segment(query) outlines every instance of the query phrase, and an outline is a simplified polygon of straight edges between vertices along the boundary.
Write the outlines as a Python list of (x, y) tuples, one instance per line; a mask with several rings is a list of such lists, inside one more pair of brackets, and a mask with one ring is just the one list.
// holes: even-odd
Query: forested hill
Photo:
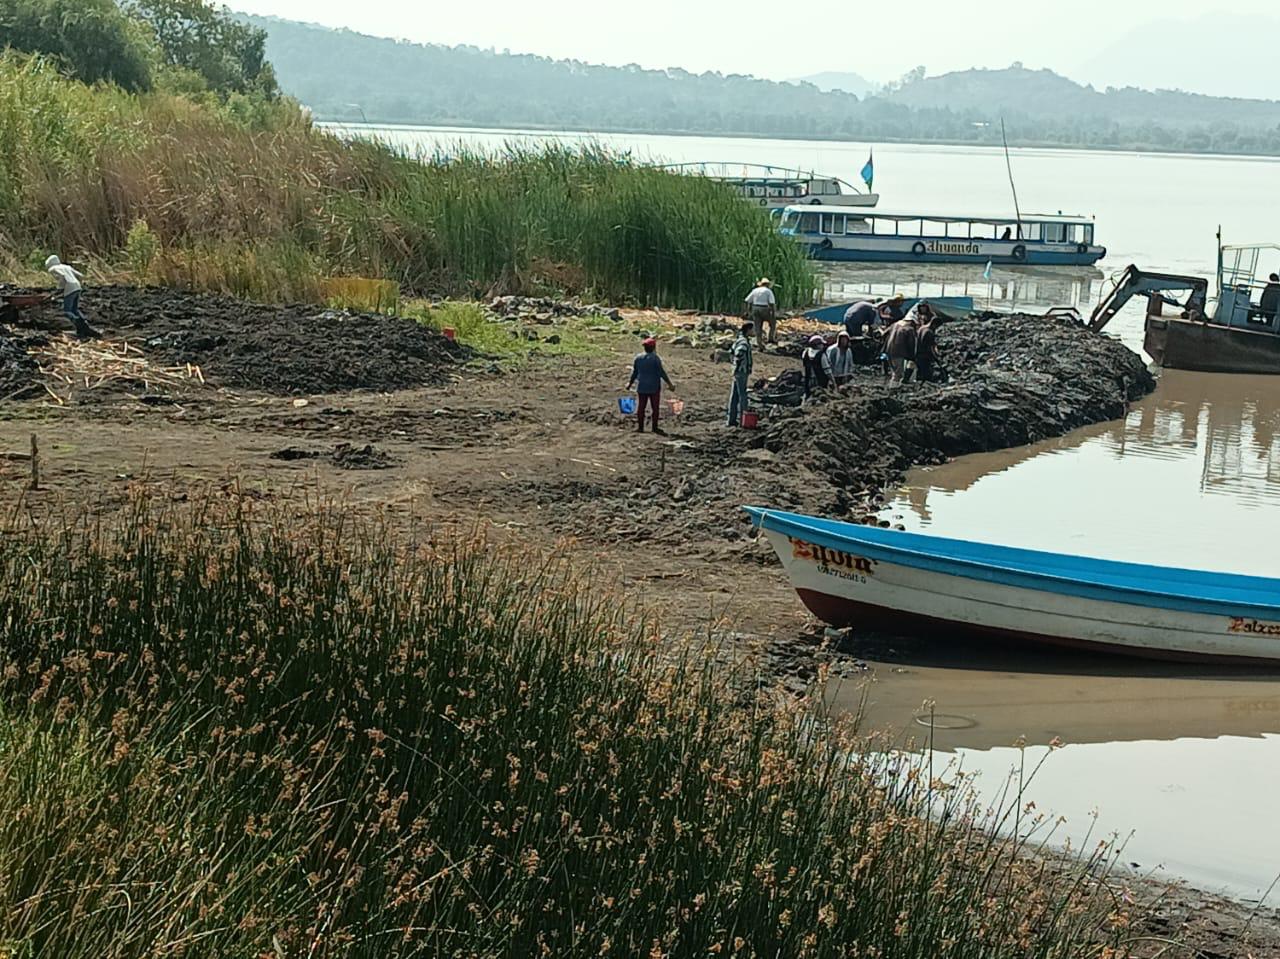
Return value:
[(1049, 70), (1028, 70), (1017, 64), (1005, 70), (973, 69), (932, 77), (916, 77), (885, 94), (893, 102), (917, 108), (945, 107), (954, 111), (1014, 114), (1043, 117), (1082, 116), (1129, 122), (1157, 122), (1177, 128), (1202, 124), (1239, 123), (1275, 127), (1280, 121), (1280, 101), (1205, 96), (1181, 91), (1149, 91), (1130, 87), (1101, 91), (1076, 83)]
[(243, 18), (268, 32), (267, 52), (283, 89), (306, 104), (322, 119), (429, 124), (850, 139), (998, 143), (1002, 115), (1014, 144), (1266, 154), (1280, 155), (1280, 103), (1128, 89), (1099, 92), (1052, 73), (1021, 69), (964, 71), (927, 79), (922, 69), (865, 100), (840, 90), (826, 92), (811, 84), (766, 81), (747, 76), (603, 66), (462, 47), (411, 44), (272, 18)]

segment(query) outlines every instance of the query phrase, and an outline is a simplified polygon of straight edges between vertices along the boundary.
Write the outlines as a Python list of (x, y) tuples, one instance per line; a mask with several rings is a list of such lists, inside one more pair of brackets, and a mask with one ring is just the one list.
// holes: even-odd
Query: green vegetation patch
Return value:
[(615, 597), (546, 557), (505, 553), (482, 541), (406, 543), (340, 508), (255, 514), (254, 501), (223, 497), (180, 508), (139, 501), (118, 521), (10, 530), (0, 542), (0, 706), (0, 940), (32, 955), (77, 959), (154, 955), (347, 957), (593, 955), (881, 956), (955, 959), (1096, 956), (1104, 943), (1121, 947), (1128, 919), (1089, 874), (1106, 856), (1051, 869), (986, 831), (996, 824), (958, 791), (931, 780), (925, 761), (871, 750), (813, 710), (733, 680), (700, 649), (672, 646)]
[(139, 280), (229, 292), (260, 299), (325, 301), (321, 280), (328, 275), (390, 280), (414, 291), (465, 297), (554, 290), (613, 302), (734, 312), (759, 275), (770, 275), (784, 307), (810, 302), (816, 278), (798, 246), (778, 234), (770, 220), (729, 189), (712, 181), (654, 170), (598, 149), (507, 150), (497, 156), (466, 153), (412, 159), (378, 143), (344, 141), (310, 126), (294, 103), (270, 100), (211, 102), (163, 93), (131, 94), (111, 86), (92, 88), (61, 76), (49, 63), (0, 54), (0, 231), (12, 257), (25, 261), (33, 248), (131, 268)]
[(509, 366), (520, 366), (536, 355), (551, 356), (586, 355), (600, 352), (603, 348), (598, 337), (591, 332), (591, 327), (606, 321), (600, 318), (584, 317), (562, 318), (552, 327), (528, 328), (516, 322), (501, 322), (476, 303), (455, 301), (430, 304), (420, 301), (409, 301), (403, 313), (438, 331), (452, 330), (458, 342), (469, 347), (479, 355), (479, 363), (497, 358)]

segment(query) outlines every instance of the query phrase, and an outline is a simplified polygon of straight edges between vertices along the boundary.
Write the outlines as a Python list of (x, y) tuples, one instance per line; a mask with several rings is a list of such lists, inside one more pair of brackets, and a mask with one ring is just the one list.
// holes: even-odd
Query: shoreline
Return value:
[[(313, 363), (345, 348), (336, 331), (324, 350), (299, 357), (291, 379), (297, 390), (270, 392), (261, 359), (248, 368), (258, 388), (226, 383), (227, 362), (242, 335), (229, 317), (218, 331), (223, 343), (197, 344), (175, 314), (200, 316), (210, 299), (167, 291), (96, 291), (99, 311), (114, 299), (104, 324), (109, 337), (161, 352), (165, 364), (199, 361), (205, 381), (158, 382), (144, 394), (140, 385), (72, 391), (61, 405), (38, 399), (8, 406), (0, 422), (0, 445), (22, 450), (33, 430), (42, 436), (44, 492), (27, 496), (34, 509), (74, 505), (102, 516), (126, 509), (130, 485), (176, 482), (196, 489), (227, 484), (281, 504), (300, 489), (341, 497), (354, 510), (410, 527), (422, 516), (455, 530), (486, 522), (498, 539), (535, 546), (612, 580), (672, 631), (732, 623), (734, 650), (760, 653), (779, 687), (804, 689), (824, 664), (857, 679), (867, 672), (857, 650), (832, 649), (802, 610), (767, 546), (753, 539), (739, 505), (765, 497), (808, 512), (869, 518), (907, 468), (986, 449), (1006, 448), (1113, 418), (1155, 386), (1141, 359), (1116, 342), (1059, 322), (1032, 318), (960, 321), (942, 328), (951, 382), (889, 389), (872, 370), (858, 377), (853, 395), (798, 407), (795, 351), (809, 330), (802, 321), (785, 321), (780, 349), (758, 354), (753, 388), (766, 412), (762, 430), (726, 432), (720, 419), (727, 369), (719, 356), (731, 319), (649, 311), (623, 311), (617, 320), (541, 316), (537, 310), (500, 320), (514, 335), (546, 339), (585, 326), (596, 347), (590, 354), (536, 358), (525, 368), (495, 372), (442, 358), (445, 380), (434, 385), (390, 384), (388, 392), (308, 392)], [(1280, 919), (1268, 912), (1252, 920), (1247, 906), (1185, 886), (1172, 894), (1167, 882), (1119, 877), (1143, 899), (1163, 902), (1160, 935), (1194, 925), (1206, 951), (1235, 943), (1248, 922), (1280, 954)], [(686, 409), (669, 424), (670, 437), (638, 436), (612, 405), (641, 334), (655, 332)], [(14, 493), (27, 481), (28, 463), (2, 460), (0, 481)], [(371, 451), (361, 458), (333, 453), (339, 446)], [(891, 682), (892, 661), (870, 665)]]
[[(940, 138), (929, 140), (896, 137), (852, 138), (741, 132), (712, 132), (688, 130), (658, 130), (618, 127), (584, 130), (555, 126), (496, 127), (458, 122), (427, 124), (401, 121), (345, 120), (313, 115), (315, 125), (331, 130), (358, 128), (387, 129), (402, 131), (424, 130), (446, 132), (504, 134), (518, 137), (522, 134), (587, 138), (603, 135), (639, 136), (742, 140), (775, 140), (789, 142), (835, 143), (868, 146), (886, 144), (908, 146), (969, 148), (1000, 151), (1001, 143)], [(1280, 159), (1280, 154), (1197, 152), (1100, 145), (1084, 146), (1045, 141), (1020, 141), (1015, 139), (1010, 142), (1011, 150), (1034, 150), (1059, 153), (1095, 153), (1202, 159), (1272, 161)]]

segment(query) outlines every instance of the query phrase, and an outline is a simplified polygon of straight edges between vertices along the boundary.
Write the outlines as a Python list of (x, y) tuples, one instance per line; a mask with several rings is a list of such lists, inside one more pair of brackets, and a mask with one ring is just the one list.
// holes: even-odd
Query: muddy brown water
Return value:
[[(865, 687), (867, 724), (919, 745), (930, 742), (964, 769), (980, 772), (980, 790), (993, 797), (1005, 788), (1012, 770), (1036, 766), (1056, 737), (1066, 745), (1053, 752), (1024, 790), (1040, 809), (1067, 817), (1062, 837), (1115, 834), (1127, 837), (1125, 861), (1246, 898), (1259, 896), (1280, 872), (1280, 667), (1270, 670), (1178, 665), (954, 642), (947, 636), (879, 640), (872, 682)], [(1127, 418), (1022, 449), (962, 458), (944, 466), (913, 471), (882, 514), (909, 529), (946, 536), (1147, 563), (1280, 576), (1280, 379), (1169, 372), (1151, 397), (1133, 406)], [(837, 706), (854, 708), (865, 692), (852, 683), (835, 695)], [(1028, 743), (1025, 755), (1012, 745), (1021, 737)]]

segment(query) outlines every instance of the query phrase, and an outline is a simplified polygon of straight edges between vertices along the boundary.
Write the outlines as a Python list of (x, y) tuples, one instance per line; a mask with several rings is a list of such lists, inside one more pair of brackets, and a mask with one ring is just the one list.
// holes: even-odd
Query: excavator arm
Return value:
[[(1102, 298), (1092, 314), (1089, 324), (1090, 330), (1101, 331), (1133, 296), (1160, 297), (1164, 302), (1179, 306), (1202, 317), (1204, 313), (1207, 299), (1208, 281), (1203, 278), (1143, 271), (1131, 264), (1120, 276), (1109, 293)], [(1164, 294), (1184, 291), (1188, 295), (1184, 304)]]

